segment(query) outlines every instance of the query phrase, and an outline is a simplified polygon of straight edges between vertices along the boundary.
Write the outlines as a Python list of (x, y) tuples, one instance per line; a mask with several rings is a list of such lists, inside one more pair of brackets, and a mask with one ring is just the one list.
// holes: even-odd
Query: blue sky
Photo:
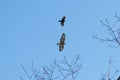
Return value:
[[(0, 76), (1, 74), (0, 80), (19, 80), (19, 76), (21, 76), (25, 77), (25, 75), (23, 71), (20, 66), (20, 64), (22, 64), (28, 69), (30, 68), (32, 60), (36, 66), (40, 68), (43, 65), (47, 65), (53, 61), (55, 59), (60, 60), (65, 56), (68, 58), (72, 58), (74, 54), (81, 54), (81, 62), (83, 66), (83, 67), (80, 73), (79, 78), (78, 80), (98, 80), (100, 77), (101, 73), (105, 73), (108, 67), (107, 62), (111, 56), (114, 61), (112, 66), (112, 70), (113, 70), (120, 67), (120, 57), (119, 48), (114, 48), (108, 47), (107, 43), (102, 44), (97, 40), (92, 37), (93, 35), (97, 33), (98, 34), (105, 31), (105, 27), (100, 24), (99, 20), (103, 20), (107, 18), (112, 21), (113, 17), (116, 11), (120, 16), (120, 1), (118, 0), (64, 0), (0, 0)], [(58, 51), (58, 46), (55, 44), (58, 42), (60, 37), (63, 32), (66, 34), (66, 44), (64, 50), (61, 52)], [(58, 21), (64, 14), (66, 17), (65, 27), (61, 27)]]

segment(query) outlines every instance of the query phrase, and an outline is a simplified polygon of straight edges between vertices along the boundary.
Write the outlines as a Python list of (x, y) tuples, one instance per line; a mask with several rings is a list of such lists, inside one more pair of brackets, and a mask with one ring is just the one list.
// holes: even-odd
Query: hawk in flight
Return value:
[(65, 18), (67, 17), (63, 16), (60, 21), (59, 19), (60, 24), (61, 22), (61, 26), (64, 26)]
[(60, 43), (57, 43), (58, 46), (59, 44), (59, 51), (62, 51), (64, 49), (65, 41), (65, 34), (63, 33), (60, 39)]

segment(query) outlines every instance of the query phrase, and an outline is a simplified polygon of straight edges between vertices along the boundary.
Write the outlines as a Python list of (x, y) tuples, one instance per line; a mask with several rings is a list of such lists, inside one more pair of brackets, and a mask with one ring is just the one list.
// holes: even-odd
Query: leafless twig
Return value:
[[(29, 79), (30, 80), (67, 80), (68, 76), (71, 80), (75, 80), (75, 79), (80, 71), (82, 66), (81, 67), (80, 60), (80, 55), (78, 55), (74, 56), (74, 57), (71, 61), (71, 62), (68, 61), (66, 57), (64, 57), (64, 59), (60, 62), (55, 61), (57, 60), (53, 61), (53, 63), (49, 65), (51, 66), (43, 66), (41, 70), (42, 71), (38, 71), (34, 66), (32, 62), (32, 66), (31, 69), (32, 73), (30, 76), (24, 67), (23, 66), (22, 64), (21, 66), (22, 68)], [(23, 80), (22, 77), (19, 79)]]
[(113, 75), (111, 75), (111, 71), (112, 59), (110, 57), (110, 60), (108, 62), (108, 72), (107, 70), (106, 74), (102, 75), (102, 79), (101, 77), (100, 80), (113, 80), (114, 79), (116, 75), (120, 70), (116, 69)]
[[(26, 75), (29, 79), (30, 80), (32, 79), (32, 75), (29, 75), (27, 71), (22, 64), (21, 66), (20, 64), (21, 67), (24, 71)], [(22, 79), (22, 78), (21, 77), (21, 79)]]
[[(107, 18), (105, 21), (100, 20), (101, 24), (106, 27), (109, 34), (108, 33), (108, 37), (102, 38), (101, 38), (96, 35), (93, 36), (94, 38), (104, 42), (113, 42), (118, 44), (116, 45), (112, 46), (114, 45), (108, 45), (111, 47), (119, 47), (120, 45), (120, 27), (117, 26), (118, 23), (120, 23), (120, 16), (119, 18), (117, 14), (116, 13), (114, 17), (117, 19), (111, 26), (108, 20)], [(116, 28), (117, 28), (117, 29), (116, 30)]]
[[(72, 80), (75, 80), (75, 78), (80, 71), (80, 70), (82, 67), (80, 63), (80, 57), (81, 56), (77, 55), (73, 57), (75, 58), (71, 60), (73, 61), (69, 62), (66, 58), (65, 56), (63, 60), (60, 64), (57, 64), (59, 71), (63, 77), (63, 80), (64, 80), (69, 77), (71, 76)], [(62, 67), (62, 65), (63, 65), (63, 66)]]

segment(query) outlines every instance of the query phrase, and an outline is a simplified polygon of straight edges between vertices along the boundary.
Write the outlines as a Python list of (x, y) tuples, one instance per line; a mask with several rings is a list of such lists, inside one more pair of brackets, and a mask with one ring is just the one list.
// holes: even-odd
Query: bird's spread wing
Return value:
[(61, 25), (62, 26), (64, 26), (64, 22), (62, 20)]
[(60, 44), (59, 47), (59, 51), (62, 51), (64, 48), (64, 44)]
[(62, 20), (65, 20), (66, 17), (64, 16), (63, 15)]
[(60, 40), (60, 43), (64, 43), (65, 39), (65, 34), (63, 33)]
[(64, 26), (65, 18), (67, 17), (64, 16), (60, 19), (62, 20), (57, 21), (61, 23), (61, 26)]
[(65, 34), (63, 33), (60, 39), (59, 50), (60, 51), (61, 51), (65, 48), (64, 47), (65, 42), (64, 44), (65, 40)]

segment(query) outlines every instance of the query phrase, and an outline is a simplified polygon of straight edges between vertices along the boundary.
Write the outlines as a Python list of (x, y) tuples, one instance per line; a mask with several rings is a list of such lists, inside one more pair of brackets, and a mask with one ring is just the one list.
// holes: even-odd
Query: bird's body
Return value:
[(62, 51), (64, 49), (65, 41), (65, 34), (63, 33), (60, 39), (60, 43), (57, 43), (58, 46), (59, 44), (59, 51)]
[(66, 17), (64, 15), (61, 20), (58, 21), (61, 23), (61, 26), (64, 26), (64, 24)]

